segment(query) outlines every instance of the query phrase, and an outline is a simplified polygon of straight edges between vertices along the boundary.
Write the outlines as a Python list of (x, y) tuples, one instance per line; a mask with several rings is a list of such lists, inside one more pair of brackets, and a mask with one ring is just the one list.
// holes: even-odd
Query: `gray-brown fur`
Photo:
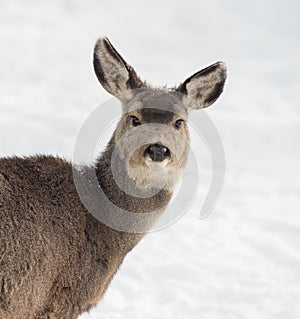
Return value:
[[(74, 184), (72, 166), (70, 162), (57, 157), (42, 156), (0, 158), (0, 319), (76, 319), (83, 312), (88, 310), (100, 300), (114, 275), (126, 255), (143, 237), (145, 233), (125, 232), (112, 229), (94, 217), (81, 202)], [(147, 86), (117, 52), (106, 38), (102, 38), (96, 44), (94, 56), (95, 72), (103, 87), (122, 101), (123, 115), (106, 149), (93, 165), (82, 167), (79, 173), (87, 177), (95, 172), (100, 186), (106, 196), (118, 207), (136, 213), (156, 212), (149, 218), (147, 213), (142, 219), (144, 231), (150, 228), (169, 202), (179, 173), (187, 158), (189, 142), (188, 130), (185, 122), (178, 130), (174, 126), (178, 119), (186, 120), (190, 108), (206, 107), (220, 95), (225, 79), (225, 69), (223, 64), (215, 64), (212, 68), (196, 74), (179, 86), (177, 90), (152, 88)], [(156, 162), (145, 164), (145, 152), (147, 145), (138, 148), (128, 163), (124, 157), (126, 153), (126, 147), (116, 146), (122, 137), (133, 134), (132, 115), (141, 122), (140, 129), (150, 139), (164, 144), (170, 151), (165, 160), (169, 179), (165, 187), (159, 189), (160, 181), (148, 177)], [(118, 187), (112, 173), (111, 160), (114, 149), (118, 149), (119, 173), (127, 178), (129, 189), (146, 191), (156, 187), (160, 190), (152, 196), (145, 198), (129, 195)], [(164, 134), (158, 130), (148, 131), (143, 128), (144, 123), (165, 125), (168, 129)], [(104, 205), (99, 210), (99, 215), (109, 219), (112, 213), (111, 208)], [(177, 92), (189, 95), (201, 104), (196, 106), (186, 102)], [(92, 203), (97, 193), (86, 184), (87, 195)], [(127, 89), (144, 88), (139, 91), (125, 93)], [(174, 156), (175, 151), (180, 155)]]

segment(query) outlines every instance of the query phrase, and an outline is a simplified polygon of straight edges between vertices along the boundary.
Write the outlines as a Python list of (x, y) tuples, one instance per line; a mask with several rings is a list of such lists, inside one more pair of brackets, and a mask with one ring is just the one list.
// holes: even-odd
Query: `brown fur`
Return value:
[[(105, 291), (112, 277), (125, 256), (141, 238), (143, 234), (134, 234), (118, 232), (97, 221), (83, 206), (76, 191), (73, 180), (71, 163), (51, 156), (37, 156), (25, 158), (5, 158), (0, 160), (0, 201), (1, 215), (0, 232), (1, 236), (0, 247), (1, 258), (0, 263), (0, 319), (43, 318), (51, 315), (55, 318), (74, 318), (97, 303)], [(131, 209), (137, 205), (149, 209), (161, 206), (162, 200), (167, 203), (170, 194), (165, 193), (139, 204), (137, 198), (127, 198), (123, 203), (124, 207)], [(102, 185), (106, 190), (107, 196), (115, 202), (119, 202), (121, 194), (115, 191), (115, 185), (111, 185), (108, 171), (101, 171), (105, 162), (99, 162), (99, 176)], [(86, 167), (87, 171), (94, 168)]]
[[(71, 163), (58, 157), (40, 155), (22, 158), (16, 157), (0, 159), (0, 319), (76, 319), (83, 312), (95, 305), (102, 297), (115, 273), (126, 255), (143, 237), (145, 233), (130, 233), (114, 230), (95, 218), (82, 203), (75, 187)], [(171, 139), (175, 140), (175, 146), (182, 150), (177, 162), (171, 157), (169, 165), (176, 173), (186, 161), (189, 141), (187, 126), (175, 132), (174, 123), (178, 118), (186, 119), (188, 111), (183, 104), (177, 105), (174, 99), (175, 91), (161, 90), (149, 88), (150, 91), (127, 95), (122, 100), (124, 113), (104, 153), (100, 156), (95, 165), (85, 166), (73, 174), (83, 174), (89, 181), (89, 176), (96, 172), (97, 180), (107, 198), (118, 207), (136, 213), (156, 212), (152, 215), (144, 214), (142, 220), (144, 232), (149, 229), (167, 205), (172, 195), (172, 187), (164, 188), (151, 197), (141, 198), (128, 195), (115, 183), (110, 164), (113, 151), (120, 138), (132, 130), (129, 117), (132, 111), (144, 123), (162, 123), (173, 129), (174, 139), (155, 132), (147, 133), (168, 144), (173, 153)], [(98, 79), (109, 92), (117, 96), (122, 93), (119, 88), (133, 88), (145, 86), (135, 73), (105, 38), (98, 41), (95, 51), (95, 69)], [(120, 154), (119, 171), (129, 179), (129, 187), (138, 187), (132, 178)], [(104, 218), (111, 218), (113, 211), (103, 204), (97, 213)], [(88, 200), (92, 203), (94, 199), (102, 200), (86, 185)], [(143, 152), (139, 152), (134, 163), (135, 167), (144, 163)], [(220, 90), (220, 86), (217, 92), (210, 92), (204, 100), (215, 99)], [(155, 104), (164, 106), (167, 111), (156, 110), (148, 107)], [(142, 110), (132, 110), (132, 103), (137, 103), (143, 106)], [(114, 77), (118, 69), (122, 75), (120, 79)], [(190, 77), (188, 83), (193, 82)]]

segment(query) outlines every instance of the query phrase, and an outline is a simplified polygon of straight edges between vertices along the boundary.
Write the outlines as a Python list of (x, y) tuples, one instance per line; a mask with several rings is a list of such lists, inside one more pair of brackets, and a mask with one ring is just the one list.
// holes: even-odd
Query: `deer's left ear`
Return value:
[(218, 62), (196, 73), (184, 81), (176, 90), (181, 93), (188, 95), (188, 97), (194, 100), (198, 104), (193, 107), (198, 109), (207, 107), (214, 103), (223, 91), (224, 86), (226, 78), (226, 65), (222, 62)]

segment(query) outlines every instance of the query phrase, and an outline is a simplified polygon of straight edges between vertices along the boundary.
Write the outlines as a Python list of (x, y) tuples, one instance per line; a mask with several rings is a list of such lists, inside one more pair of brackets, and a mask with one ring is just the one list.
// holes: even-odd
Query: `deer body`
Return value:
[(118, 232), (97, 221), (92, 215), (88, 213), (78, 197), (73, 181), (72, 168), (71, 164), (58, 158), (42, 156), (38, 157), (4, 159), (0, 161), (0, 172), (6, 171), (5, 175), (1, 175), (0, 190), (1, 199), (0, 203), (1, 211), (1, 252), (0, 271), (1, 277), (0, 318), (42, 318), (45, 313), (52, 318), (76, 318), (82, 312), (87, 310), (98, 302), (115, 272), (125, 256), (141, 238), (141, 234), (131, 234)]
[[(106, 38), (102, 38), (96, 44), (94, 56), (94, 65), (97, 77), (105, 89), (120, 99), (124, 113), (104, 153), (99, 157), (94, 165), (84, 166), (79, 174), (92, 174), (96, 172), (97, 180), (105, 196), (118, 207), (134, 213), (144, 214), (142, 232), (126, 232), (111, 228), (94, 217), (83, 204), (77, 192), (74, 182), (74, 169), (71, 163), (57, 157), (47, 156), (0, 158), (0, 319), (76, 319), (82, 313), (88, 310), (100, 300), (114, 275), (127, 253), (136, 245), (164, 210), (170, 199), (181, 168), (186, 161), (189, 143), (188, 132), (184, 122), (188, 112), (188, 104), (178, 105), (178, 99), (172, 95), (178, 92), (189, 96), (200, 103), (201, 107), (205, 107), (212, 103), (221, 94), (225, 79), (224, 65), (219, 63), (201, 71), (189, 78), (175, 90), (149, 88), (126, 63)], [(128, 190), (148, 192), (152, 196), (136, 196), (121, 189), (115, 179), (112, 168), (112, 159), (115, 149), (117, 155), (119, 172), (127, 182)], [(125, 136), (126, 142), (140, 129), (138, 136), (144, 136), (145, 140), (130, 156), (129, 162), (127, 153), (130, 146), (118, 142)], [(162, 181), (159, 175), (152, 174), (158, 167), (165, 171), (164, 186), (160, 187)], [(100, 214), (113, 214), (105, 204), (98, 208)], [(148, 129), (146, 124), (154, 123), (160, 126)], [(167, 125), (168, 131), (164, 132), (157, 128)], [(155, 104), (164, 105), (163, 110), (158, 111)], [(180, 148), (178, 156), (172, 155), (179, 150), (175, 148)], [(155, 212), (149, 219), (148, 212)], [(142, 89), (135, 93), (131, 90)], [(154, 188), (159, 191), (151, 193)]]

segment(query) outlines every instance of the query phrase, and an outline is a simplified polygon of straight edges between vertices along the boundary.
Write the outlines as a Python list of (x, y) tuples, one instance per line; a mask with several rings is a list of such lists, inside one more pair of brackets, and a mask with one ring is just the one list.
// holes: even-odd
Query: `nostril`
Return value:
[(159, 153), (163, 155), (164, 155), (169, 152), (168, 148), (167, 148), (164, 146), (160, 144), (151, 144), (149, 147), (150, 154), (151, 153)]
[(163, 161), (165, 158), (170, 156), (170, 152), (168, 148), (160, 144), (156, 143), (157, 144), (152, 144), (147, 147), (145, 151), (145, 156), (148, 155), (149, 155), (152, 160), (155, 161)]
[(159, 152), (163, 154), (165, 153), (166, 149), (166, 148), (157, 144), (154, 144), (149, 146), (149, 151), (152, 153)]

